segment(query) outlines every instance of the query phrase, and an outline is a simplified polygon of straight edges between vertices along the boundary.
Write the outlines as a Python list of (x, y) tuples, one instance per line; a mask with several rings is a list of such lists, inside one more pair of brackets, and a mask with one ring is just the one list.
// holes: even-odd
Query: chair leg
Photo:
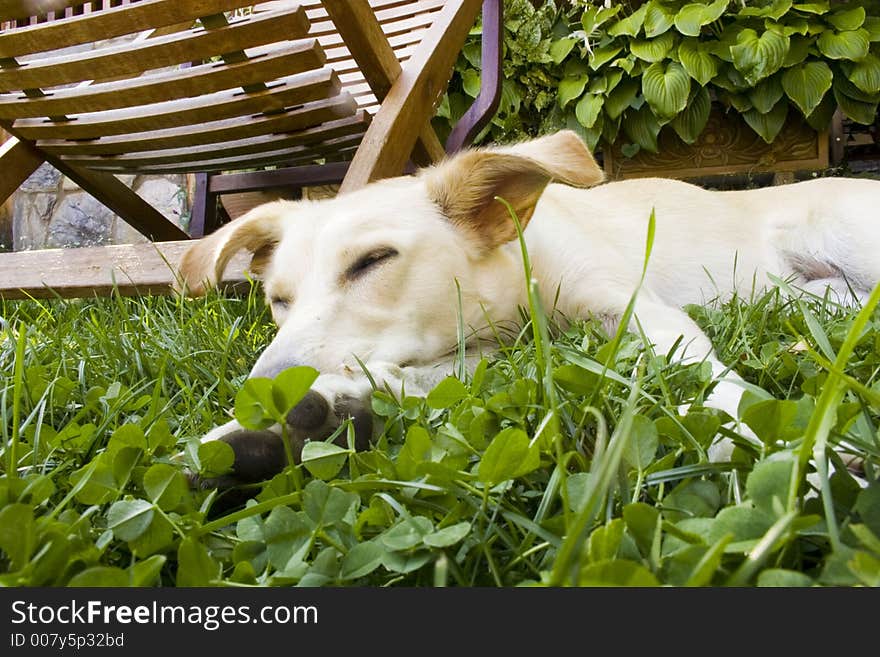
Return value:
[(448, 153), (454, 153), (471, 144), (473, 140), (492, 119), (500, 103), (502, 87), (502, 65), (503, 5), (502, 0), (484, 0), (482, 8), (483, 26), (481, 49), (481, 89), (470, 107), (456, 124), (447, 139), (445, 146)]
[(463, 43), (472, 26), (481, 4), (481, 0), (463, 0), (458, 3), (449, 3), (442, 10), (384, 99), (352, 161), (340, 191), (344, 192), (359, 188), (373, 180), (399, 175), (404, 169), (417, 140), (427, 125), (434, 111), (436, 103), (446, 88), (458, 55), (458, 46)]
[[(3, 157), (0, 178), (0, 193), (10, 194), (41, 164), (46, 161), (137, 230), (153, 241), (184, 240), (189, 238), (188, 234), (168, 219), (112, 174), (71, 166), (59, 158), (39, 151), (33, 144), (16, 136), (13, 128), (5, 123), (1, 126), (11, 137), (0, 146), (0, 153)], [(10, 167), (7, 172), (7, 156)]]
[(210, 191), (210, 173), (196, 173), (195, 178), (195, 188), (189, 228), (189, 234), (194, 238), (199, 238), (211, 233), (218, 227), (218, 196)]
[(84, 190), (106, 206), (131, 226), (153, 241), (187, 240), (191, 237), (181, 228), (166, 218), (151, 205), (145, 201), (135, 192), (111, 174), (87, 169), (74, 168), (55, 158), (50, 158), (50, 163)]
[(0, 203), (9, 198), (32, 173), (45, 161), (36, 151), (14, 137), (10, 138), (0, 145)]

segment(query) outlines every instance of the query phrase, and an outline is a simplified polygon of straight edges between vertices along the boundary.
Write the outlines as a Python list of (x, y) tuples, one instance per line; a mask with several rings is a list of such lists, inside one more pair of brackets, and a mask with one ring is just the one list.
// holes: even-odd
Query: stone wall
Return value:
[[(146, 242), (146, 238), (118, 217), (110, 210), (48, 164), (44, 164), (23, 183), (12, 199), (12, 246), (15, 251), (48, 248), (88, 246)], [(186, 229), (189, 219), (188, 181), (185, 176), (128, 176), (118, 177), (167, 218)]]

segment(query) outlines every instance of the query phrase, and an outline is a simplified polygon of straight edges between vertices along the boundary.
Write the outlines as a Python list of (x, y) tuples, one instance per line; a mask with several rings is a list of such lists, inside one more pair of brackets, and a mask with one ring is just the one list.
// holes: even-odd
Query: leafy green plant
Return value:
[[(252, 489), (254, 500), (217, 516), (218, 491), (190, 488), (184, 468), (212, 477), (230, 468), (233, 454), (223, 443), (200, 444), (199, 437), (226, 417), (229, 407), (254, 427), (281, 417), (315, 374), (307, 369), (291, 370), (272, 382), (244, 383), (247, 370), (273, 330), (257, 292), (241, 299), (124, 298), (0, 302), (0, 579), (3, 585), (261, 586), (276, 585), (477, 585), (563, 584), (606, 585), (876, 585), (880, 579), (880, 486), (877, 482), (880, 409), (880, 317), (869, 309), (858, 315), (821, 298), (793, 301), (775, 289), (761, 296), (688, 309), (713, 340), (721, 356), (762, 393), (746, 395), (739, 413), (761, 444), (740, 439), (726, 427), (727, 416), (699, 404), (713, 386), (710, 368), (646, 350), (638, 336), (624, 332), (610, 338), (594, 321), (555, 328), (536, 297), (514, 342), (484, 361), (464, 380), (449, 377), (424, 398), (374, 393), (373, 408), (385, 427), (372, 448), (361, 453), (328, 442), (307, 443), (300, 462)], [(705, 449), (727, 431), (738, 444), (731, 463), (708, 463)], [(860, 487), (840, 461), (842, 452), (863, 459), (865, 487)], [(834, 473), (803, 463), (805, 454), (830, 459)]]
[[(506, 0), (504, 34), (504, 88), (499, 112), (485, 134), (496, 140), (568, 127), (579, 131), (592, 148), (623, 139), (629, 155), (640, 149), (656, 153), (660, 129), (673, 130), (684, 143), (693, 143), (705, 128), (713, 106), (740, 113), (747, 124), (766, 142), (772, 142), (787, 120), (806, 120), (815, 130), (826, 130), (837, 107), (855, 123), (873, 124), (880, 96), (880, 5), (876, 2), (793, 2), (789, 0), (734, 1), (650, 0), (646, 2), (544, 2), (536, 6), (526, 0)], [(479, 27), (459, 58), (456, 75), (438, 114), (437, 124), (457, 119), (479, 88)]]

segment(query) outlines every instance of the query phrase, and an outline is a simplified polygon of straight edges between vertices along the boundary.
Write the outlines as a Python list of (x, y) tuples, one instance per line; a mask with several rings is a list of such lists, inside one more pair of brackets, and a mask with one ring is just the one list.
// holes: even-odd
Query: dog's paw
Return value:
[(282, 471), (288, 465), (288, 456), (282, 433), (288, 437), (291, 456), (298, 464), (304, 443), (313, 440), (326, 440), (338, 432), (334, 442), (343, 447), (348, 446), (348, 433), (344, 425), (350, 420), (354, 435), (355, 450), (364, 450), (369, 447), (373, 433), (373, 416), (365, 400), (341, 394), (336, 395), (331, 404), (321, 393), (310, 391), (287, 415), (285, 432), (278, 426), (265, 430), (248, 430), (234, 421), (214, 429), (205, 436), (204, 441), (218, 440), (229, 444), (235, 454), (231, 472), (217, 477), (201, 477), (192, 473), (189, 477), (192, 487), (206, 490), (215, 488), (223, 490), (266, 481)]
[(192, 486), (203, 489), (219, 488), (224, 489), (245, 484), (260, 482), (270, 478), (282, 470), (287, 463), (287, 454), (281, 435), (268, 430), (256, 431), (240, 428), (218, 436), (217, 440), (227, 443), (232, 449), (234, 456), (234, 461), (230, 472), (216, 477), (204, 478), (194, 474), (189, 477)]

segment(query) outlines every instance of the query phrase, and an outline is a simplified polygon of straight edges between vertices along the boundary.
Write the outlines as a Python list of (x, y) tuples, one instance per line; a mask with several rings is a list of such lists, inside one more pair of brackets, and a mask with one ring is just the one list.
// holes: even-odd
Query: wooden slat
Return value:
[[(193, 243), (189, 240), (150, 244), (105, 246), (70, 249), (52, 249), (0, 254), (0, 298), (7, 299), (63, 297), (88, 297), (108, 294), (115, 289), (125, 295), (148, 294), (171, 294), (181, 256)], [(228, 266), (223, 280), (225, 285), (243, 285), (246, 280), (245, 272), (250, 262), (249, 254), (241, 253), (234, 257)]]
[[(227, 90), (194, 98), (106, 112), (94, 113), (78, 117), (74, 122), (64, 125), (62, 130), (44, 122), (37, 122), (33, 130), (24, 131), (32, 138), (39, 138), (40, 134), (55, 135), (62, 131), (67, 139), (90, 139), (106, 136), (170, 128), (203, 123), (222, 119), (282, 111), (287, 108), (335, 96), (340, 93), (341, 85), (333, 69), (324, 68), (278, 80), (266, 89), (247, 94), (238, 89)], [(25, 122), (19, 122), (21, 128)]]
[(255, 191), (265, 188), (298, 187), (339, 183), (343, 179), (348, 167), (347, 161), (316, 166), (293, 167), (256, 172), (233, 173), (220, 176), (211, 176), (209, 183), (209, 192), (215, 194), (222, 194)]
[(67, 8), (82, 4), (84, 0), (0, 0), (0, 22), (18, 19), (28, 18), (32, 16), (42, 15), (52, 12), (57, 12), (65, 10)]
[(360, 143), (361, 135), (355, 135), (326, 141), (314, 146), (296, 146), (288, 148), (279, 148), (233, 158), (213, 158), (182, 164), (169, 157), (162, 162), (126, 168), (117, 161), (112, 160), (93, 164), (90, 168), (115, 173), (129, 173), (135, 171), (142, 174), (163, 174), (186, 173), (196, 170), (202, 172), (211, 172), (260, 167), (272, 165), (289, 165), (301, 163), (311, 163), (319, 159), (334, 159), (347, 158)]
[(193, 21), (201, 17), (233, 10), (250, 4), (242, 0), (143, 0), (136, 3), (82, 15), (11, 30), (0, 33), (0, 57), (16, 57), (45, 51), (49, 48), (58, 49), (99, 41), (150, 29), (170, 26)]
[[(164, 72), (135, 79), (57, 90), (50, 96), (28, 100), (29, 115), (49, 116), (68, 115), (125, 108), (180, 99), (274, 80), (280, 77), (319, 68), (324, 64), (323, 52), (315, 40), (307, 39), (293, 42), (274, 51), (258, 51), (257, 56), (245, 62), (230, 64), (220, 63), (206, 64), (185, 69)], [(29, 139), (66, 138), (76, 133), (76, 121), (55, 123), (34, 119), (22, 119), (16, 122), (21, 134)], [(15, 95), (8, 94), (0, 97), (0, 112), (7, 116), (6, 107), (24, 102)]]
[[(31, 148), (22, 144), (17, 138), (11, 137), (0, 145), (0, 202), (5, 201), (45, 160)], [(0, 133), (0, 139), (4, 138)]]
[(70, 153), (108, 155), (166, 148), (176, 148), (227, 141), (278, 132), (291, 132), (332, 120), (354, 115), (358, 106), (350, 95), (342, 93), (335, 97), (311, 103), (277, 114), (255, 117), (248, 121), (229, 119), (189, 127), (137, 133), (115, 136), (89, 142), (61, 141), (39, 141), (39, 147), (48, 153), (59, 155)]
[[(373, 14), (378, 22), (383, 25), (410, 18), (422, 14), (442, 9), (449, 0), (423, 0), (419, 2), (388, 3), (388, 4), (368, 2)], [(312, 25), (312, 33), (317, 35), (334, 33), (336, 29), (325, 7), (313, 8), (304, 3), (307, 14)]]
[[(413, 31), (419, 31), (430, 26), (436, 17), (437, 11), (429, 13), (424, 13), (399, 19), (385, 23), (380, 23), (382, 31), (388, 39), (394, 36), (400, 36)], [(323, 34), (318, 30), (310, 30), (310, 35), (318, 38), (321, 43), (326, 47), (339, 46), (345, 42), (338, 32), (334, 30)], [(334, 23), (327, 22), (327, 27), (332, 28)]]
[(189, 163), (215, 158), (226, 158), (231, 160), (240, 156), (248, 156), (265, 152), (277, 148), (283, 148), (313, 144), (350, 135), (355, 135), (360, 138), (369, 122), (369, 114), (359, 112), (353, 116), (326, 122), (297, 132), (270, 134), (234, 141), (183, 148), (135, 153), (128, 153), (111, 157), (70, 154), (64, 157), (64, 161), (79, 166), (101, 168), (103, 164), (109, 167), (120, 167), (131, 170), (156, 164), (176, 162), (193, 170), (197, 170), (195, 166)]
[(6, 91), (67, 85), (83, 81), (127, 77), (149, 71), (210, 58), (217, 55), (306, 36), (309, 25), (303, 9), (292, 12), (277, 12), (254, 15), (235, 20), (224, 27), (208, 30), (202, 28), (120, 44), (76, 54), (65, 54), (22, 63), (19, 67), (0, 70), (0, 90)]
[[(382, 106), (376, 114), (354, 158), (340, 191), (345, 191), (359, 188), (373, 180), (398, 175), (403, 171), (417, 135), (431, 129), (427, 124), (447, 84), (460, 49), (480, 9), (481, 0), (463, 0), (458, 3), (449, 4), (442, 11), (406, 67), (382, 102)], [(343, 33), (347, 43), (354, 49), (355, 44)]]
[[(387, 93), (402, 75), (402, 68), (371, 8), (365, 0), (325, 0), (324, 5), (339, 31), (379, 102), (384, 102)], [(413, 153), (413, 145), (406, 147), (405, 142), (401, 142), (403, 153), (397, 153), (404, 164), (413, 154), (419, 165), (425, 165), (445, 157), (445, 151), (426, 119), (424, 125), (411, 125), (419, 148)], [(444, 78), (447, 82), (458, 51), (457, 47), (449, 65), (449, 74)], [(446, 8), (437, 21), (442, 20), (451, 9)], [(396, 168), (395, 174), (403, 173), (403, 164)], [(469, 13), (471, 0), (465, 0), (464, 4)], [(446, 27), (439, 23), (440, 30), (430, 28), (434, 34)], [(432, 48), (439, 48), (439, 41), (430, 43)], [(471, 19), (471, 27), (476, 16), (476, 9)], [(463, 43), (464, 36), (459, 40), (452, 43)], [(424, 84), (424, 77), (419, 84)], [(446, 50), (451, 50), (447, 45)]]

